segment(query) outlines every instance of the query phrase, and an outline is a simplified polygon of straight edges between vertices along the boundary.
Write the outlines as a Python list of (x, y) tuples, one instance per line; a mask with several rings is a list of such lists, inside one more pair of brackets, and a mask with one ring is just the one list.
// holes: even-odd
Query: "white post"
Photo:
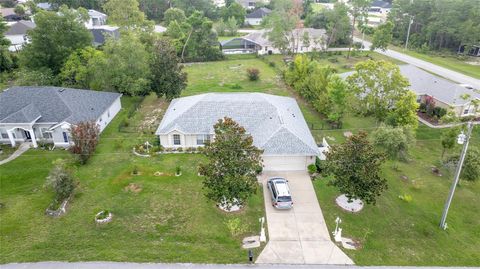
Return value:
[(13, 129), (11, 130), (7, 130), (7, 134), (11, 143), (11, 146), (14, 147), (16, 146), (16, 143), (14, 138), (13, 137), (12, 130), (15, 130)]
[(27, 131), (30, 133), (30, 134), (32, 142), (34, 148), (37, 148), (38, 147), (37, 142), (35, 137), (35, 133), (34, 133), (33, 129)]

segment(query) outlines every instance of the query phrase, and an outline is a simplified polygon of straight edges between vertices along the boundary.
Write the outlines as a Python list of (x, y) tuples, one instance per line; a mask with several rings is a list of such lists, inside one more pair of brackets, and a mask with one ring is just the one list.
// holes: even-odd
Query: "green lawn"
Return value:
[(9, 157), (17, 148), (17, 147), (14, 148), (10, 146), (12, 145), (7, 144), (4, 144), (0, 145), (0, 161), (5, 159)]
[[(150, 262), (246, 263), (247, 252), (241, 248), (241, 237), (259, 233), (258, 218), (264, 215), (263, 199), (261, 190), (249, 200), (246, 209), (240, 213), (224, 214), (203, 196), (201, 178), (197, 176), (197, 165), (205, 159), (199, 154), (171, 154), (148, 158), (134, 157), (130, 152), (133, 145), (151, 138), (151, 134), (118, 133), (118, 124), (126, 116), (134, 98), (124, 97), (122, 111), (104, 132), (95, 156), (84, 166), (77, 168), (76, 175), (79, 183), (78, 190), (65, 216), (58, 218), (46, 217), (44, 212), (52, 199), (54, 193), (44, 188), (45, 178), (52, 166), (52, 161), (58, 158), (71, 158), (68, 152), (61, 150), (52, 151), (30, 150), (18, 159), (0, 167), (0, 202), (5, 206), (0, 209), (0, 263), (54, 260), (75, 261), (95, 261), (100, 260)], [(225, 222), (232, 218), (239, 218), (246, 230), (241, 236), (231, 236)], [(114, 214), (113, 222), (105, 225), (95, 225), (93, 219), (95, 214), (105, 208)], [(129, 184), (136, 184), (141, 190), (138, 194), (128, 190)], [(174, 177), (176, 165), (182, 166), (182, 176)], [(136, 165), (141, 175), (132, 176), (132, 171)], [(164, 176), (154, 176), (155, 171), (163, 172)], [(144, 102), (152, 102), (150, 95)], [(142, 121), (134, 117), (131, 121)]]

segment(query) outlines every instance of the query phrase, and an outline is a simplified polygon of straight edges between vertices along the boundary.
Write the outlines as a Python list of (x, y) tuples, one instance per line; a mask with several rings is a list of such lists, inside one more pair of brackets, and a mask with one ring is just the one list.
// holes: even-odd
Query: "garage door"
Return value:
[(264, 164), (264, 171), (289, 171), (306, 170), (307, 166), (307, 161), (311, 157), (299, 156), (263, 156)]

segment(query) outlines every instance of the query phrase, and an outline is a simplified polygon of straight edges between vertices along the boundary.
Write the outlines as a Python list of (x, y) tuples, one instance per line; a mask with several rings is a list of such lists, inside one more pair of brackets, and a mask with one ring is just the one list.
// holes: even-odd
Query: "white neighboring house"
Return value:
[(376, 0), (372, 2), (371, 6), (368, 11), (367, 25), (371, 27), (376, 27), (381, 24), (385, 23), (387, 20), (388, 14), (390, 13), (392, 6), (392, 4), (388, 2), (380, 0)]
[(37, 147), (39, 141), (51, 143), (58, 147), (67, 147), (71, 145), (70, 134), (70, 127), (82, 121), (95, 121), (102, 132), (121, 109), (121, 94), (115, 93), (55, 87), (12, 87), (0, 93), (0, 143), (13, 145), (26, 141), (31, 141), (33, 147)]
[(225, 0), (212, 0), (213, 4), (217, 7), (224, 7), (225, 5)]
[(9, 51), (13, 51), (12, 52), (21, 50), (25, 44), (29, 41), (27, 36), (27, 32), (32, 29), (36, 26), (34, 22), (22, 20), (14, 23), (10, 25), (9, 29), (5, 32), (5, 36), (10, 42)]
[(106, 25), (108, 16), (105, 14), (101, 12), (95, 10), (89, 9), (88, 12), (89, 19), (86, 23), (85, 21), (85, 27), (88, 29), (90, 29), (94, 27), (95, 26), (99, 26)]
[[(226, 54), (255, 53), (263, 55), (264, 54), (280, 54), (281, 52), (279, 49), (273, 46), (272, 42), (269, 41), (267, 36), (268, 30), (263, 29), (251, 33), (245, 36), (231, 39), (221, 42), (222, 51)], [(290, 43), (289, 49), (295, 51), (295, 53), (302, 53), (316, 51), (325, 49), (325, 47), (327, 37), (325, 29), (303, 28), (293, 29), (290, 35), (286, 36)], [(305, 37), (308, 36), (308, 43), (307, 41)]]
[(246, 129), (246, 132), (252, 136), (254, 145), (263, 150), (264, 171), (271, 171), (306, 170), (308, 165), (314, 163), (320, 152), (297, 103), (294, 98), (258, 93), (207, 93), (172, 100), (170, 105), (156, 132), (159, 137), (161, 145), (166, 148), (179, 148), (200, 147), (204, 145), (205, 141), (215, 139), (213, 125), (225, 117), (230, 117)]
[(243, 8), (251, 10), (256, 8), (259, 5), (269, 4), (270, 2), (270, 0), (236, 0), (236, 2), (240, 4)]
[(262, 22), (264, 18), (268, 16), (272, 11), (270, 9), (262, 7), (246, 15), (245, 20), (245, 24), (254, 26), (261, 25)]
[(115, 39), (119, 39), (120, 35), (119, 26), (111, 26), (106, 24), (108, 16), (101, 12), (94, 10), (88, 10), (89, 20), (85, 23), (85, 27), (92, 33), (93, 37), (93, 45), (98, 46), (103, 45), (108, 37)]

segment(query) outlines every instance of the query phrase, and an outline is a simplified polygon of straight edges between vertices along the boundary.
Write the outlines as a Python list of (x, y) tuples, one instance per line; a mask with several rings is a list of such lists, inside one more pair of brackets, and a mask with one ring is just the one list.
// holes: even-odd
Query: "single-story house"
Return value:
[(371, 5), (368, 11), (367, 25), (371, 27), (375, 27), (386, 22), (388, 15), (391, 11), (392, 5), (390, 2), (379, 0), (374, 0), (371, 4)]
[(3, 91), (0, 95), (0, 143), (15, 145), (20, 142), (31, 141), (33, 147), (37, 147), (39, 141), (53, 144), (58, 147), (67, 147), (71, 145), (70, 132), (71, 126), (83, 121), (96, 121), (101, 131), (106, 127), (121, 109), (121, 94), (115, 93), (55, 87), (13, 87)]
[(89, 29), (93, 36), (93, 44), (94, 46), (98, 46), (103, 45), (106, 41), (107, 38), (110, 37), (116, 40), (120, 38), (120, 28), (116, 26), (102, 25), (98, 26), (93, 26)]
[(263, 7), (258, 9), (246, 15), (245, 20), (245, 24), (254, 26), (258, 25), (262, 25), (261, 24), (264, 18), (268, 16), (272, 11), (270, 9)]
[(263, 163), (265, 171), (296, 170), (306, 170), (308, 165), (314, 163), (316, 158), (320, 153), (299, 107), (294, 98), (258, 93), (208, 93), (174, 99), (168, 108), (156, 132), (159, 137), (161, 145), (166, 148), (178, 148), (201, 147), (206, 141), (215, 139), (213, 126), (221, 119), (225, 117), (230, 117), (244, 127), (253, 138), (254, 145), (263, 150)]
[[(447, 110), (453, 110), (458, 117), (472, 116), (476, 116), (480, 115), (480, 111), (475, 111), (475, 108), (471, 100), (480, 100), (480, 91), (466, 85), (459, 84), (430, 73), (412, 65), (407, 64), (399, 66), (402, 75), (408, 79), (410, 83), (410, 90), (416, 93), (418, 103), (424, 102), (427, 96), (432, 97), (435, 101), (435, 106), (441, 107)], [(348, 72), (339, 75), (345, 78), (352, 74), (354, 72)]]
[(270, 0), (236, 0), (236, 2), (240, 4), (243, 8), (248, 9), (254, 9), (259, 5), (269, 4), (270, 2)]
[(51, 3), (47, 2), (39, 2), (41, 3), (37, 3), (37, 7), (44, 10), (50, 11), (54, 9), (54, 7)]
[(89, 11), (88, 9), (88, 14), (89, 18), (87, 22), (85, 22), (85, 25), (87, 29), (89, 29), (93, 27), (98, 26), (106, 25), (107, 21), (107, 15), (101, 12), (91, 9)]
[(28, 42), (27, 33), (28, 31), (36, 27), (35, 22), (22, 20), (17, 22), (10, 25), (9, 29), (5, 32), (5, 36), (10, 42), (9, 51), (17, 51), (21, 50), (24, 44)]
[[(228, 54), (250, 53), (265, 54), (281, 54), (280, 50), (274, 46), (267, 38), (268, 30), (262, 30), (256, 31), (242, 37), (235, 38), (221, 42), (221, 46), (223, 53)], [(327, 37), (325, 29), (303, 28), (299, 28), (292, 31), (290, 35), (287, 37), (290, 42), (290, 49), (295, 51), (297, 53), (311, 52), (317, 50), (321, 50), (325, 48), (325, 41)], [(305, 42), (307, 35), (308, 37), (308, 43)]]

